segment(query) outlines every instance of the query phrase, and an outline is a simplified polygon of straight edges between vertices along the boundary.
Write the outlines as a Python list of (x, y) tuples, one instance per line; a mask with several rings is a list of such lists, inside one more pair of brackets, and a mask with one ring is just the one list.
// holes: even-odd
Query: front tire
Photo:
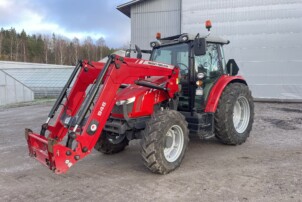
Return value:
[(254, 119), (254, 105), (252, 96), (250, 91), (247, 85), (240, 83), (230, 83), (225, 89), (220, 98), (219, 102), (218, 107), (215, 114), (215, 135), (222, 143), (230, 145), (239, 145), (245, 142), (251, 132)]
[(183, 115), (178, 112), (174, 110), (163, 110), (155, 113), (151, 118), (146, 124), (146, 128), (143, 132), (143, 136), (141, 142), (141, 155), (143, 159), (145, 166), (151, 171), (155, 173), (162, 174), (166, 174), (174, 170), (179, 167), (184, 157), (187, 146), (189, 140), (188, 136), (189, 132), (187, 128), (187, 123)]
[(125, 135), (122, 140), (115, 142), (109, 139), (110, 135), (109, 132), (105, 131), (103, 131), (96, 144), (94, 148), (98, 151), (104, 154), (113, 154), (118, 153), (124, 150), (127, 145), (128, 147), (129, 141)]

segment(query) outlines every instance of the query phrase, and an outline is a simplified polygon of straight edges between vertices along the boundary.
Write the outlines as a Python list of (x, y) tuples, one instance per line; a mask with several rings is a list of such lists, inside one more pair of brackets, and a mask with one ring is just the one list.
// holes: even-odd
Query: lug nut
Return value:
[(69, 150), (67, 150), (66, 153), (67, 156), (69, 156), (73, 153)]
[(85, 146), (82, 150), (83, 153), (86, 153), (88, 150), (87, 146), (86, 148)]
[(75, 161), (76, 160), (79, 160), (81, 158), (79, 157), (81, 156), (78, 155), (74, 156)]

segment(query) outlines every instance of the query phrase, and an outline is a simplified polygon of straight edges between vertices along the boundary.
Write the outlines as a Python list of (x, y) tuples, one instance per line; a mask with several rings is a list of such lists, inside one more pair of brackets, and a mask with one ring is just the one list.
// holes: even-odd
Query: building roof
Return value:
[(63, 88), (71, 74), (74, 68), (73, 66), (61, 65), (46, 64), (32, 63), (16, 62), (8, 61), (0, 61), (0, 71), (13, 78), (29, 88), (34, 91), (35, 95), (39, 97), (50, 96), (57, 96), (61, 89)]
[(133, 0), (131, 1), (118, 6), (117, 7), (118, 10), (130, 18), (131, 16), (131, 6), (138, 3), (145, 1), (146, 0)]
[(68, 68), (73, 69), (74, 67), (75, 66), (61, 65), (50, 64), (34, 63), (23, 62), (7, 61), (0, 61), (0, 69), (38, 69), (55, 69)]
[(71, 74), (73, 70), (74, 69), (68, 68), (49, 68), (51, 69), (43, 68), (35, 68), (31, 69), (27, 68), (23, 69), (17, 68), (15, 69), (8, 69), (2, 70), (6, 73), (12, 77), (16, 79), (30, 88), (34, 90), (36, 88), (63, 88)]

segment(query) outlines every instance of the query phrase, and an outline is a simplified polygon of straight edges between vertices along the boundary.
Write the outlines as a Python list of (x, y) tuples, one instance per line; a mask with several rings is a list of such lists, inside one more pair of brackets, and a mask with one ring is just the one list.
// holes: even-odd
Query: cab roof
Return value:
[[(159, 40), (161, 43), (162, 44), (167, 44), (174, 43), (180, 41), (182, 37), (188, 37), (188, 40), (186, 41), (193, 41), (196, 37), (196, 35), (189, 34), (185, 33), (186, 34), (177, 35), (164, 38), (159, 39)], [(212, 43), (216, 43), (224, 45), (225, 44), (229, 44), (230, 42), (230, 41), (217, 36), (213, 36), (212, 35), (208, 36), (200, 36), (200, 38), (206, 38), (206, 41)]]

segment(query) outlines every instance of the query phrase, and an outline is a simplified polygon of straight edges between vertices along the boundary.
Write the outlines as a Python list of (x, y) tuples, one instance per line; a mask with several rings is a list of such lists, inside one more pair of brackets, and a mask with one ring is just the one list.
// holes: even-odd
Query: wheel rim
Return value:
[(181, 127), (177, 125), (173, 125), (168, 131), (165, 136), (165, 142), (164, 153), (165, 159), (169, 162), (173, 162), (177, 160), (181, 154), (182, 152), (184, 141), (184, 135), (183, 131)]
[(247, 128), (249, 123), (250, 117), (250, 106), (248, 101), (245, 97), (241, 96), (237, 99), (237, 100), (234, 106), (233, 113), (233, 122), (235, 130), (239, 133), (244, 133)]
[[(118, 144), (122, 142), (126, 137), (126, 134), (114, 135), (116, 134), (110, 133), (105, 134), (107, 135), (107, 138), (110, 143), (114, 144)], [(105, 135), (104, 133), (103, 135)]]

